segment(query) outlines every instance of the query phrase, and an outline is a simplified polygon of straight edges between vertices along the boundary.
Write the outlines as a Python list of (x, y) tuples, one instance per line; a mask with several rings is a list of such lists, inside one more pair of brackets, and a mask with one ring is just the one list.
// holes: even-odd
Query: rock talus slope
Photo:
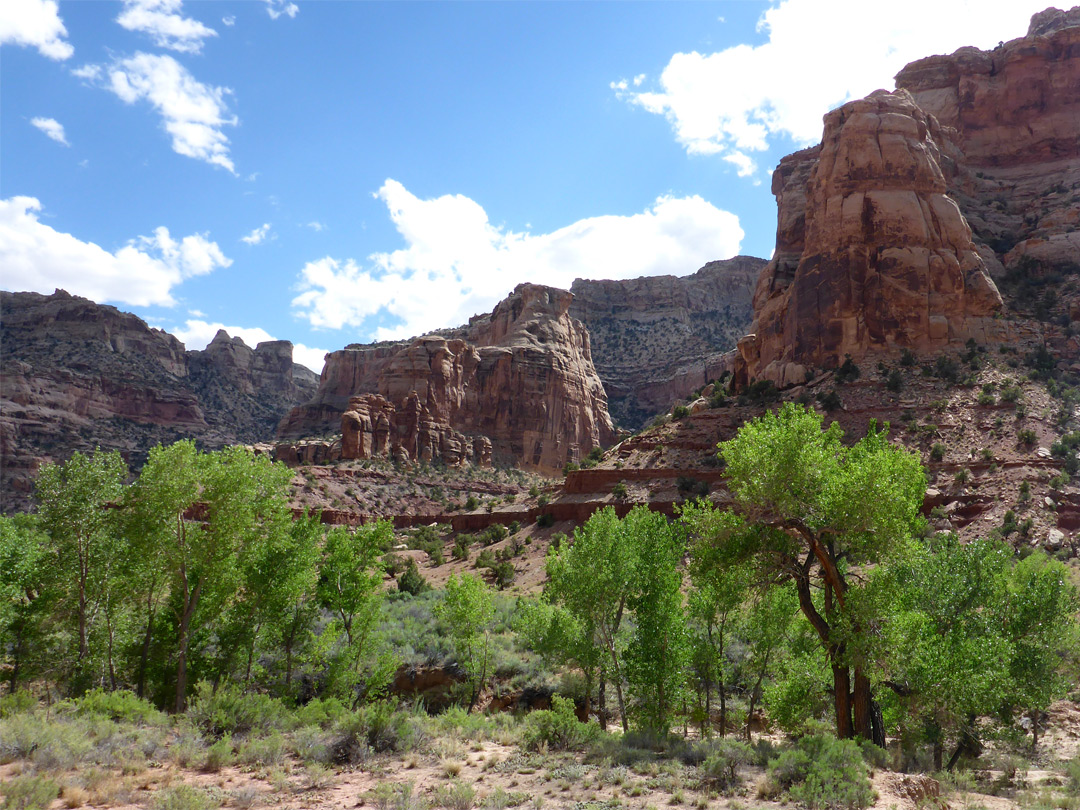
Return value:
[(289, 407), (312, 396), (317, 376), (292, 361), (292, 345), (282, 341), (262, 343), (254, 349), (221, 331), (205, 351), (187, 351), (173, 335), (151, 328), (137, 316), (59, 291), (50, 295), (0, 292), (0, 437), (2, 508), (7, 511), (28, 506), (33, 475), (41, 461), (66, 459), (76, 450), (88, 451), (97, 446), (121, 450), (136, 467), (152, 445), (192, 436), (210, 448), (265, 438)]
[(436, 460), (451, 464), (497, 462), (552, 472), (615, 440), (604, 389), (593, 365), (588, 331), (570, 313), (571, 293), (536, 284), (521, 284), (489, 314), (473, 318), (467, 326), (397, 344), (350, 348), (329, 354), (318, 393), (312, 401), (291, 411), (278, 428), (280, 440), (327, 433), (340, 426), (342, 434), (341, 455), (346, 458), (386, 455), (403, 460)]

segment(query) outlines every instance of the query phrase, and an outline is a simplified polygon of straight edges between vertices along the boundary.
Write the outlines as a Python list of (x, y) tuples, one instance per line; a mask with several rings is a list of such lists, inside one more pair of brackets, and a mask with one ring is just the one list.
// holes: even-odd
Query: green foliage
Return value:
[(472, 511), (478, 508), (479, 503), (476, 497), (472, 495), (469, 495), (466, 500), (464, 507), (466, 511)]
[(593, 724), (580, 722), (575, 714), (573, 701), (557, 695), (552, 698), (552, 710), (534, 710), (527, 715), (522, 733), (522, 743), (527, 750), (538, 750), (542, 745), (553, 751), (572, 750), (580, 750), (597, 737), (600, 728)]
[(77, 716), (90, 716), (107, 718), (114, 721), (132, 724), (149, 725), (160, 725), (166, 721), (166, 716), (150, 703), (127, 690), (107, 692), (99, 688), (59, 705), (58, 710), (69, 710)]
[(859, 745), (853, 741), (815, 735), (803, 738), (796, 750), (787, 752), (768, 764), (769, 778), (799, 804), (812, 810), (861, 810), (873, 804), (876, 796), (872, 788)]
[(904, 379), (902, 374), (898, 369), (893, 369), (886, 375), (886, 386), (887, 390), (893, 393), (900, 393), (904, 386)]
[(160, 789), (154, 794), (152, 805), (153, 810), (211, 810), (220, 806), (220, 802), (207, 790), (185, 784), (178, 784)]
[(744, 742), (732, 739), (722, 739), (710, 746), (710, 752), (699, 768), (707, 785), (724, 789), (730, 789), (738, 785), (738, 768), (754, 763), (756, 757), (754, 749)]
[(9, 778), (0, 785), (0, 793), (3, 797), (3, 802), (0, 806), (0, 810), (47, 810), (59, 794), (59, 785), (52, 779), (41, 775), (29, 774), (24, 774)]
[(672, 418), (678, 420), (683, 419), (689, 415), (689, 408), (683, 405), (676, 405), (672, 410)]
[(929, 455), (932, 462), (940, 462), (944, 459), (947, 449), (944, 444), (938, 442), (931, 447)]
[(1034, 430), (1029, 428), (1025, 428), (1018, 431), (1017, 435), (1019, 443), (1026, 445), (1034, 445), (1037, 440), (1037, 436)]
[(443, 624), (451, 638), (461, 666), (468, 675), (472, 688), (469, 710), (471, 711), (488, 677), (491, 661), (491, 623), (494, 616), (494, 604), (491, 591), (480, 579), (466, 573), (459, 577), (452, 573), (446, 585), (444, 601), (435, 607), (434, 615)]
[(261, 694), (243, 694), (236, 685), (224, 685), (215, 690), (208, 682), (201, 682), (197, 685), (195, 694), (188, 711), (188, 717), (208, 734), (219, 738), (228, 735), (245, 734), (254, 730), (264, 731), (285, 728), (289, 721), (289, 710), (277, 699)]
[(842, 384), (852, 382), (860, 377), (861, 371), (849, 355), (845, 355), (845, 360), (837, 369), (835, 376), (836, 382)]
[(417, 595), (430, 587), (420, 572), (418, 567), (414, 559), (410, 558), (407, 564), (405, 571), (398, 577), (397, 586), (399, 592), (411, 595)]

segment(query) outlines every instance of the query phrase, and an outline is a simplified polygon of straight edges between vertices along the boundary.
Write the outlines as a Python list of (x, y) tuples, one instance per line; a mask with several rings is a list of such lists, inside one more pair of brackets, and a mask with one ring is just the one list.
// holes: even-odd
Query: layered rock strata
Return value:
[(65, 460), (76, 450), (90, 450), (97, 446), (121, 450), (136, 467), (152, 445), (192, 436), (209, 448), (266, 438), (289, 407), (310, 397), (315, 387), (315, 374), (292, 362), (292, 345), (283, 341), (262, 343), (253, 349), (221, 332), (205, 351), (186, 351), (182, 343), (167, 332), (151, 328), (137, 316), (59, 291), (51, 295), (0, 292), (0, 457), (0, 507), (7, 511), (28, 506), (33, 476), (42, 460)]
[(675, 400), (685, 397), (722, 373), (722, 354), (732, 349), (751, 324), (753, 287), (766, 261), (754, 257), (738, 256), (728, 260), (712, 262), (686, 277), (659, 276), (622, 280), (575, 280), (570, 290), (574, 295), (569, 314), (581, 321), (589, 331), (594, 362), (607, 394), (611, 416), (620, 427), (640, 429), (655, 414), (666, 411)]
[(488, 315), (478, 316), (463, 328), (426, 336), (401, 344), (351, 348), (329, 355), (315, 400), (292, 411), (279, 427), (279, 438), (286, 439), (341, 429), (340, 454), (347, 459), (386, 455), (404, 461), (427, 460), (451, 464), (496, 462), (553, 471), (614, 440), (605, 392), (593, 366), (588, 331), (569, 314), (571, 293), (535, 284), (521, 284)]
[(814, 368), (834, 368), (847, 356), (906, 348), (919, 352), (938, 351), (973, 338), (981, 343), (1009, 339), (1014, 329), (999, 318), (1005, 308), (993, 278), (1013, 286), (1080, 268), (1080, 10), (1048, 10), (1034, 16), (1028, 35), (987, 51), (970, 48), (913, 62), (897, 75), (897, 92), (879, 91), (826, 114), (822, 144), (784, 158), (772, 178), (779, 209), (776, 253), (760, 277), (754, 296), (754, 324), (730, 360), (737, 384), (765, 378), (783, 387), (803, 382)]

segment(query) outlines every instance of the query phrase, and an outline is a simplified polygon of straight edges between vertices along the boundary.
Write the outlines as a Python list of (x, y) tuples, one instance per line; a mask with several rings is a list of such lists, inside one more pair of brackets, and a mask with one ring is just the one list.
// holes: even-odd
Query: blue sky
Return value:
[(776, 223), (769, 173), (782, 155), (819, 140), (822, 114), (840, 102), (892, 84), (891, 77), (906, 61), (970, 44), (986, 47), (1025, 33), (1028, 16), (1047, 2), (799, 0), (780, 2), (379, 2), (256, 0), (241, 2), (7, 0), (0, 10), (0, 287), (51, 292), (56, 286), (131, 311), (200, 349), (221, 325), (251, 343), (272, 337), (297, 343), (298, 359), (319, 371), (322, 351), (379, 338), (402, 337), (457, 323), (489, 308), (525, 279), (568, 287), (575, 277), (606, 278), (693, 272), (705, 262), (740, 253), (769, 256)]

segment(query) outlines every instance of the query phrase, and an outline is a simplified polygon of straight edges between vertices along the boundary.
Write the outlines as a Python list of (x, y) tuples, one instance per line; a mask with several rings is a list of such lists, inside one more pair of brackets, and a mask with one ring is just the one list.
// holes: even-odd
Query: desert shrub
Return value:
[(627, 484), (621, 481), (612, 486), (612, 493), (614, 497), (621, 499), (627, 498), (628, 493)]
[(1003, 386), (1000, 392), (1000, 400), (1006, 403), (1015, 404), (1023, 397), (1022, 391), (1019, 386), (1012, 384), (1008, 384)]
[(336, 740), (331, 745), (332, 759), (335, 764), (354, 764), (365, 759), (369, 751), (380, 753), (389, 751), (398, 752), (410, 750), (420, 741), (420, 729), (408, 713), (400, 710), (396, 700), (380, 700), (363, 706), (341, 719), (335, 727)]
[(233, 747), (230, 735), (226, 735), (207, 748), (202, 768), (205, 772), (215, 773), (232, 764), (233, 760)]
[(979, 406), (988, 407), (996, 404), (996, 397), (991, 393), (985, 391), (981, 391), (977, 398), (977, 403)]
[(738, 784), (738, 777), (737, 772), (739, 767), (750, 764), (755, 761), (756, 757), (754, 750), (745, 742), (731, 738), (723, 738), (711, 746), (712, 751), (706, 758), (700, 767), (703, 777), (708, 784), (723, 788), (731, 788)]
[(508, 531), (509, 535), (516, 535), (520, 531), (521, 527), (520, 522), (515, 520), (510, 523), (508, 527)]
[(0, 696), (0, 719), (10, 718), (16, 715), (29, 712), (37, 707), (38, 701), (30, 691), (20, 690), (15, 692)]
[(176, 784), (162, 789), (154, 794), (152, 804), (153, 810), (211, 810), (222, 804), (208, 791), (185, 784)]
[(741, 403), (762, 404), (778, 401), (780, 397), (780, 393), (771, 380), (759, 380), (751, 383), (740, 398)]
[(541, 528), (547, 528), (553, 526), (555, 521), (553, 514), (549, 513), (542, 513), (537, 517), (536, 522), (537, 526)]
[(1032, 445), (1036, 442), (1037, 438), (1035, 431), (1029, 428), (1025, 428), (1018, 431), (1018, 440), (1023, 444), (1028, 445)]
[(914, 354), (910, 350), (906, 348), (902, 350), (900, 360), (900, 365), (906, 368), (909, 368), (915, 365), (916, 359)]
[(471, 538), (467, 535), (462, 534), (457, 536), (454, 542), (454, 546), (451, 553), (452, 559), (467, 561), (469, 557), (469, 546), (471, 542)]
[(892, 369), (886, 376), (886, 389), (893, 393), (899, 393), (903, 388), (904, 382), (903, 377), (900, 371), (896, 369)]
[(498, 563), (491, 567), (490, 571), (492, 582), (499, 590), (503, 590), (513, 584), (516, 576), (516, 572), (512, 563), (506, 561)]
[(501, 541), (508, 536), (508, 532), (505, 526), (498, 524), (492, 524), (479, 536), (484, 546), (488, 546)]
[(410, 558), (405, 570), (399, 577), (397, 583), (398, 592), (414, 595), (421, 593), (429, 587), (428, 584), (420, 572), (415, 560)]
[(76, 699), (64, 702), (58, 707), (58, 711), (69, 711), (77, 716), (89, 716), (104, 717), (118, 722), (147, 725), (159, 725), (167, 721), (167, 717), (148, 701), (127, 690), (108, 692), (101, 689), (95, 689)]
[(544, 744), (550, 750), (579, 750), (598, 737), (600, 727), (591, 723), (582, 723), (576, 718), (573, 700), (556, 695), (552, 700), (552, 709), (532, 711), (526, 718), (522, 734), (523, 745), (528, 750), (537, 750)]
[(939, 378), (950, 383), (956, 383), (959, 379), (960, 370), (958, 362), (953, 358), (947, 355), (941, 355), (936, 360), (934, 364), (932, 373)]
[(701, 481), (693, 477), (685, 476), (680, 476), (677, 480), (677, 489), (682, 497), (703, 496), (709, 495), (709, 482)]
[(32, 775), (28, 774), (12, 777), (0, 783), (0, 793), (3, 797), (2, 810), (46, 810), (59, 795), (59, 786), (54, 780), (40, 775)]
[(438, 807), (447, 808), (447, 810), (471, 810), (475, 802), (475, 790), (467, 784), (454, 779), (448, 784), (443, 785), (435, 791), (434, 802)]
[(835, 375), (836, 381), (842, 384), (853, 381), (859, 378), (861, 374), (860, 368), (856, 365), (849, 355), (846, 355), (844, 361), (838, 368)]
[(577, 462), (569, 461), (564, 465), (562, 472), (564, 476), (568, 475), (572, 472), (576, 471), (580, 469), (580, 466)]
[(868, 770), (858, 743), (852, 740), (839, 740), (829, 735), (811, 735), (800, 740), (797, 750), (786, 752), (768, 765), (769, 778), (775, 785), (785, 790), (791, 799), (812, 810), (862, 810), (873, 803), (875, 796), (869, 779)]
[(268, 736), (244, 740), (237, 749), (236, 758), (240, 763), (250, 766), (270, 766), (280, 764), (284, 758), (287, 748), (285, 738), (280, 734), (275, 732)]
[(466, 499), (464, 507), (467, 511), (471, 511), (477, 509), (479, 505), (479, 502), (475, 496), (471, 495)]
[(941, 462), (944, 458), (946, 452), (946, 448), (944, 444), (938, 442), (931, 447), (929, 455), (932, 462)]
[(954, 474), (954, 482), (957, 484), (962, 486), (966, 484), (970, 481), (971, 474), (969, 470), (963, 467)]
[(829, 391), (817, 394), (817, 400), (822, 407), (827, 411), (831, 411), (836, 410), (842, 407), (842, 402), (838, 394), (834, 389)]
[(289, 722), (289, 712), (280, 700), (259, 694), (245, 694), (235, 685), (220, 686), (216, 693), (208, 682), (200, 682), (196, 688), (196, 693), (188, 712), (188, 717), (207, 733), (216, 737), (235, 734), (243, 734), (256, 729), (263, 731), (285, 728)]
[(675, 419), (683, 419), (689, 415), (689, 408), (684, 405), (676, 405), (672, 410), (672, 417)]

